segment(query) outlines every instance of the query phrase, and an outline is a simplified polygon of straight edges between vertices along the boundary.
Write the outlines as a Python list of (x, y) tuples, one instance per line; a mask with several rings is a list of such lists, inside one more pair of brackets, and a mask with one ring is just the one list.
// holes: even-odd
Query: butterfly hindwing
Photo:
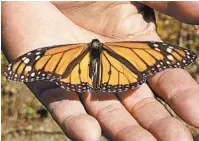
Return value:
[(132, 67), (132, 68), (125, 63), (124, 64), (118, 60), (118, 58), (112, 54), (110, 55), (108, 52), (104, 51), (103, 51), (101, 55), (100, 72), (100, 80), (98, 89), (97, 87), (97, 91), (107, 92), (105, 91), (112, 92), (120, 92), (135, 88), (137, 87), (146, 81), (146, 80), (144, 77), (143, 78), (139, 72), (134, 70), (134, 67)]
[[(56, 81), (58, 85), (62, 88), (67, 90), (68, 91), (84, 92), (87, 91), (93, 91), (92, 84), (92, 82), (89, 76), (89, 70), (90, 54), (87, 49), (84, 54), (83, 52), (75, 61), (75, 63), (72, 67), (71, 65), (71, 71), (61, 79)], [(72, 61), (71, 64), (73, 63)]]

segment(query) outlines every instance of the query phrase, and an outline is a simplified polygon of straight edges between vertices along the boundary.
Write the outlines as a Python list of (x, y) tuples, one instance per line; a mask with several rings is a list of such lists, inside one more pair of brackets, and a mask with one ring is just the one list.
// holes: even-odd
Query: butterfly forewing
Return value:
[(87, 49), (87, 44), (76, 44), (74, 45), (64, 45), (52, 47), (48, 47), (39, 49), (29, 52), (24, 55), (23, 55), (11, 63), (9, 64), (4, 73), (6, 77), (7, 78), (11, 80), (21, 81), (26, 82), (32, 82), (36, 80), (57, 80), (62, 78), (64, 73), (67, 69), (67, 66), (78, 56), (86, 49)]

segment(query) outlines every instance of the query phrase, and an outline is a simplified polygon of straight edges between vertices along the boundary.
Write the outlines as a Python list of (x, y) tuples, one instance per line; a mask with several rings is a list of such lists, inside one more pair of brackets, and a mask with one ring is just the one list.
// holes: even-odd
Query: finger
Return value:
[(197, 2), (185, 2), (171, 1), (157, 2), (147, 1), (142, 3), (154, 9), (159, 11), (176, 18), (177, 19), (183, 22), (189, 22), (187, 23), (197, 24), (199, 21), (199, 10), (198, 12), (199, 7), (199, 3)]
[[(62, 89), (58, 88), (44, 89), (47, 87), (43, 85), (41, 90), (37, 90), (37, 92), (41, 92), (40, 94), (38, 93), (36, 94), (38, 99), (45, 105), (50, 112), (52, 116), (65, 133), (66, 135), (72, 139), (77, 140), (90, 140), (95, 141), (99, 140), (101, 133), (101, 129), (96, 119), (95, 119), (91, 116), (87, 114), (84, 108), (79, 99), (78, 95), (74, 92), (69, 93)], [(41, 88), (41, 84), (35, 83), (36, 86), (28, 86), (34, 89), (34, 87)], [(41, 91), (44, 90), (43, 92)]]
[(199, 108), (197, 108), (199, 104), (199, 86), (189, 73), (182, 69), (168, 69), (164, 71), (157, 74), (150, 78), (149, 79), (149, 83), (153, 89), (167, 101), (169, 105), (173, 108), (178, 115), (190, 124), (199, 127)]
[(80, 96), (88, 112), (96, 118), (99, 122), (103, 130), (107, 137), (113, 140), (122, 140), (145, 141), (154, 141), (156, 140), (151, 134), (141, 127), (139, 125), (137, 122), (128, 112), (113, 93), (83, 93), (85, 94)]
[(123, 104), (127, 109), (139, 123), (142, 126), (153, 134), (157, 139), (158, 140), (170, 141), (174, 139), (179, 140), (183, 139), (187, 141), (192, 141), (192, 138), (190, 133), (186, 127), (181, 123), (170, 115), (163, 105), (158, 102), (154, 97), (152, 92), (149, 87), (145, 84), (144, 84), (138, 89), (126, 92), (122, 94), (118, 95), (120, 99)]

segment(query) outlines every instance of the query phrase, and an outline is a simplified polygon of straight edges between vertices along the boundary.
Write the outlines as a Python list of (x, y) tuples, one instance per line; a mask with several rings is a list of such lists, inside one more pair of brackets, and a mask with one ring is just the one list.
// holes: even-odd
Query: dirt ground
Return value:
[[(60, 128), (55, 122), (47, 111), (42, 105), (34, 96), (24, 84), (16, 82), (7, 81), (3, 75), (1, 75), (1, 83), (2, 89), (1, 93), (2, 103), (1, 107), (2, 111), (2, 122), (1, 120), (2, 125), (1, 130), (2, 128), (2, 141), (47, 141), (45, 140), (52, 141), (70, 141), (64, 134)], [(199, 57), (199, 26), (194, 26), (180, 23), (172, 18), (166, 16), (162, 14), (156, 13), (158, 32), (163, 41), (174, 44), (177, 44), (181, 46), (187, 47), (192, 50), (196, 52)], [(191, 65), (188, 70), (199, 84), (199, 58), (195, 64)], [(195, 139), (195, 141), (199, 141), (199, 129), (187, 125), (191, 131)], [(2, 66), (6, 66), (6, 61), (2, 52)], [(107, 139), (103, 136), (100, 141), (106, 141)], [(170, 111), (174, 116), (176, 116), (171, 109)], [(164, 104), (168, 109), (170, 108)]]

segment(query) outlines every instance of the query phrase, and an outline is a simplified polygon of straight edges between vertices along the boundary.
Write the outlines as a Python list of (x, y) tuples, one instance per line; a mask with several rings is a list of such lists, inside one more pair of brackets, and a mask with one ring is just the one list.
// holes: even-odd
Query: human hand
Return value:
[[(14, 59), (27, 52), (36, 48), (54, 45), (77, 43), (83, 42), (88, 43), (94, 38), (98, 38), (101, 42), (124, 40), (134, 40), (161, 41), (156, 32), (155, 27), (153, 13), (150, 9), (146, 9), (143, 5), (136, 3), (130, 4), (130, 2), (33, 2), (2, 2), (2, 37), (5, 46), (4, 51), (9, 59)], [(48, 82), (36, 82), (27, 84), (35, 95), (47, 108), (55, 120), (69, 137), (75, 140), (98, 140), (101, 134), (101, 128), (106, 136), (113, 140), (144, 140), (148, 141), (163, 140), (167, 141), (176, 140), (181, 140), (192, 141), (191, 135), (187, 128), (179, 121), (172, 117), (168, 112), (155, 98), (151, 90), (147, 84), (143, 84), (140, 88), (122, 93), (116, 95), (112, 93), (87, 93), (79, 94), (72, 92), (68, 92), (59, 88), (55, 84)], [(175, 111), (182, 118), (188, 123), (199, 127), (199, 111), (196, 107), (199, 103), (199, 89), (198, 85), (185, 70), (179, 69), (168, 69), (149, 78), (148, 81), (152, 89), (156, 91)], [(181, 78), (184, 79), (182, 83)]]

